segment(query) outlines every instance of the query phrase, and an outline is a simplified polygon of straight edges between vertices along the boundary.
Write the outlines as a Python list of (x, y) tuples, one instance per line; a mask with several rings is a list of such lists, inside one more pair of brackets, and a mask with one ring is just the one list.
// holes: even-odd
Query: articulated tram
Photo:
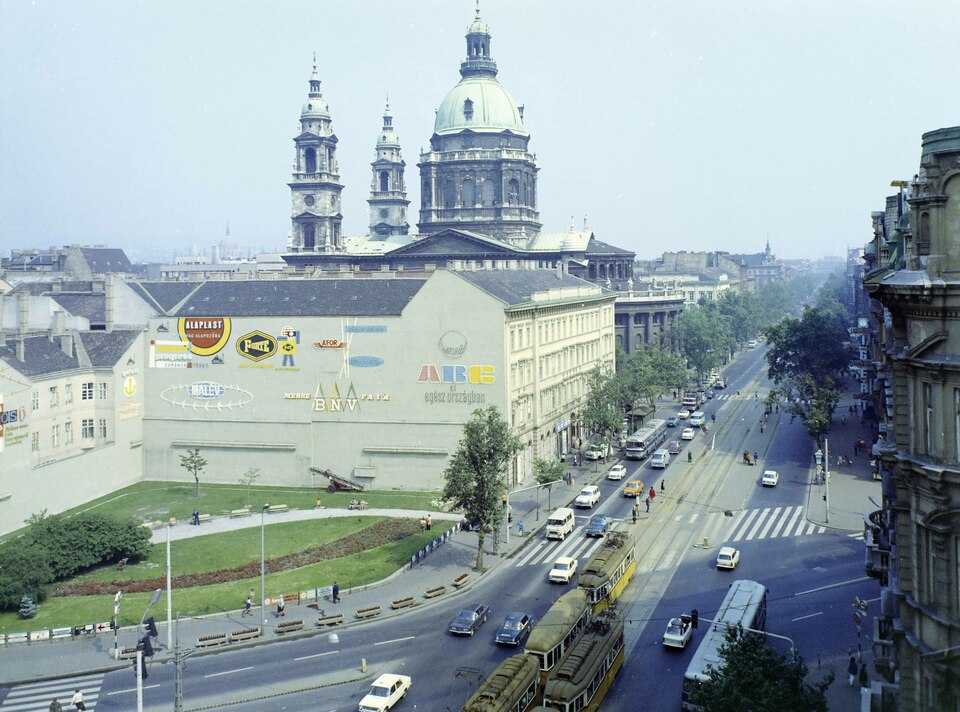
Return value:
[(560, 596), (532, 630), (525, 646), (525, 653), (533, 656), (537, 661), (540, 672), (541, 688), (550, 672), (570, 649), (591, 620), (592, 611), (587, 592), (580, 589), (574, 589)]
[(526, 654), (518, 654), (504, 660), (470, 698), (462, 708), (462, 712), (528, 712), (536, 703), (540, 695), (540, 672), (536, 657)]
[(618, 532), (610, 532), (581, 572), (578, 581), (578, 587), (587, 592), (594, 613), (598, 613), (618, 599), (636, 571), (635, 542), (630, 532)]

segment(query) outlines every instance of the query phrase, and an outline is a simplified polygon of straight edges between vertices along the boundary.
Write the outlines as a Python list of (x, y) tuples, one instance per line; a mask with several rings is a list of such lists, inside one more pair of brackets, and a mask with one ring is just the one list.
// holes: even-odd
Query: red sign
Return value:
[(192, 352), (199, 355), (212, 355), (220, 351), (229, 341), (231, 330), (230, 318), (191, 318), (178, 319), (178, 330), (181, 340), (189, 342), (192, 346)]
[(337, 339), (322, 339), (324, 340), (317, 341), (313, 343), (314, 348), (319, 349), (341, 349), (347, 347), (347, 343)]

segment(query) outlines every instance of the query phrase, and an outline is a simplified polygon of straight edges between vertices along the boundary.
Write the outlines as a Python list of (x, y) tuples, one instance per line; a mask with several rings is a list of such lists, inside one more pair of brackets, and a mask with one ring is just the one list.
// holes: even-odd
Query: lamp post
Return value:
[(825, 487), (825, 492), (824, 496), (825, 506), (825, 522), (829, 524), (829, 459), (828, 442), (826, 438), (824, 440), (824, 450), (818, 449), (814, 455), (817, 465), (817, 469), (818, 479), (822, 471)]
[(170, 531), (170, 526), (168, 522), (166, 529), (166, 558), (167, 568), (166, 577), (167, 599), (167, 649), (172, 650), (172, 597), (171, 554)]
[(259, 628), (262, 637), (265, 632), (265, 622), (266, 624), (265, 613), (266, 608), (265, 605), (265, 514), (270, 505), (265, 503), (261, 509), (261, 594), (260, 605), (261, 609), (260, 618), (261, 622)]

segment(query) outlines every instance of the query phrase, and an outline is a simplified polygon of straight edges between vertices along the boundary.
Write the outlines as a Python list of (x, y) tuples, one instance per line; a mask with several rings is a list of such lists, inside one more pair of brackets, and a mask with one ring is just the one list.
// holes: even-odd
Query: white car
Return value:
[(618, 464), (611, 467), (607, 475), (607, 479), (611, 480), (620, 481), (626, 476), (627, 472), (625, 466)]
[(732, 547), (721, 547), (718, 553), (716, 561), (716, 568), (734, 569), (739, 562), (740, 554), (739, 550)]
[(606, 443), (592, 443), (583, 452), (583, 458), (586, 460), (596, 461), (606, 457), (607, 453), (607, 447)]
[(574, 503), (576, 507), (585, 508), (591, 508), (599, 502), (601, 495), (601, 493), (598, 487), (594, 485), (589, 485), (582, 488)]
[(392, 709), (401, 698), (405, 697), (411, 686), (413, 680), (409, 676), (394, 674), (381, 674), (373, 683), (370, 690), (362, 699), (359, 704), (359, 712), (382, 712)]
[(681, 439), (689, 441), (694, 439), (696, 431), (692, 428), (688, 427), (683, 430), (681, 434)]
[(762, 486), (766, 487), (768, 486), (773, 487), (777, 486), (779, 480), (779, 476), (777, 471), (772, 470), (768, 470), (763, 473), (761, 481)]
[(578, 559), (566, 556), (562, 556), (555, 563), (549, 574), (549, 582), (568, 584), (576, 573), (578, 566)]
[(663, 645), (667, 647), (679, 648), (683, 649), (690, 640), (692, 636), (692, 619), (690, 615), (683, 613), (680, 617), (670, 619), (662, 638)]
[(676, 417), (682, 420), (687, 420), (690, 416), (690, 411), (684, 408), (678, 412)]
[(748, 348), (752, 349), (757, 347), (758, 345), (758, 341), (756, 340), (751, 340), (747, 342), (747, 348)]

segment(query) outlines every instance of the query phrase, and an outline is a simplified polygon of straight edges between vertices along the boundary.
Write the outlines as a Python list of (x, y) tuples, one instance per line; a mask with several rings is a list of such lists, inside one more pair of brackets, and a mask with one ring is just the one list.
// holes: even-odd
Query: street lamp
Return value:
[(828, 440), (824, 437), (824, 450), (818, 449), (814, 455), (817, 465), (817, 473), (819, 478), (821, 471), (821, 466), (825, 487), (824, 499), (825, 503), (825, 523), (829, 524), (829, 459)]
[(266, 621), (265, 616), (265, 531), (265, 514), (270, 505), (265, 503), (261, 509), (261, 597), (260, 602), (261, 610), (260, 617), (261, 621), (260, 626), (260, 631), (262, 637), (265, 632), (265, 625)]

